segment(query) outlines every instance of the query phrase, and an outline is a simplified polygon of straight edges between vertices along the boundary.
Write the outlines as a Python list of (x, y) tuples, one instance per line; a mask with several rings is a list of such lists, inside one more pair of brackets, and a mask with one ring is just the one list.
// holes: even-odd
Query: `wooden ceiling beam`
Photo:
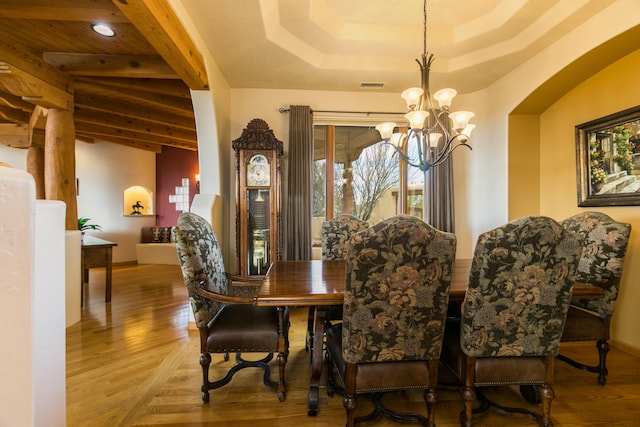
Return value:
[(76, 132), (95, 136), (97, 138), (101, 136), (103, 140), (110, 141), (112, 137), (119, 138), (123, 140), (142, 142), (146, 142), (186, 149), (193, 150), (197, 149), (197, 141), (187, 142), (176, 139), (147, 134), (148, 133), (125, 129), (117, 129), (100, 125), (81, 122), (76, 122)]
[(29, 113), (17, 109), (13, 109), (13, 108), (0, 105), (0, 118), (12, 123), (29, 123)]
[(90, 124), (98, 124), (116, 129), (126, 129), (140, 133), (182, 140), (188, 143), (194, 143), (197, 139), (196, 129), (188, 130), (180, 128), (175, 128), (170, 126), (115, 114), (93, 112), (86, 110), (77, 110), (74, 116), (75, 121)]
[(0, 3), (0, 17), (4, 17), (14, 19), (29, 19), (63, 21), (80, 21), (114, 23), (126, 23), (128, 21), (124, 14), (117, 9), (110, 0), (60, 0), (50, 1), (45, 4), (40, 0), (3, 0)]
[(27, 124), (0, 124), (0, 143), (4, 145), (16, 148), (29, 148), (29, 128)]
[(141, 108), (134, 104), (104, 97), (98, 97), (93, 95), (81, 93), (77, 93), (75, 98), (76, 104), (76, 114), (83, 110), (101, 113), (108, 113), (117, 114), (128, 117), (188, 130), (195, 130), (195, 120), (193, 114), (190, 116), (186, 114), (169, 114), (166, 112), (148, 108)]
[(101, 135), (91, 134), (92, 133), (76, 132), (76, 138), (81, 141), (89, 143), (94, 143), (99, 140), (111, 143), (115, 143), (120, 145), (124, 145), (130, 147), (150, 151), (156, 153), (160, 153), (162, 150), (162, 145), (153, 143), (145, 142), (133, 141), (129, 139), (125, 138), (115, 137), (111, 136), (107, 139)]
[(34, 75), (11, 64), (0, 62), (0, 85), (13, 95), (19, 96), (23, 100), (45, 108), (55, 108), (67, 111), (73, 111), (73, 99), (72, 86), (70, 85), (64, 90), (52, 85), (48, 82)]
[(44, 60), (62, 72), (74, 76), (100, 76), (115, 77), (138, 78), (180, 79), (176, 73), (164, 60), (161, 56), (137, 55), (111, 55), (78, 53), (44, 52)]
[(136, 78), (100, 77), (99, 79), (86, 76), (78, 76), (73, 78), (75, 83), (80, 82), (88, 84), (101, 83), (116, 88), (145, 92), (161, 94), (168, 96), (177, 97), (191, 100), (191, 94), (190, 90), (182, 80), (151, 78)]
[[(62, 73), (39, 57), (33, 54), (28, 48), (12, 42), (4, 38), (0, 37), (0, 63), (15, 67), (60, 91), (73, 95), (73, 83), (72, 79)], [(5, 78), (4, 74), (0, 74), (0, 82)]]
[(22, 100), (22, 98), (9, 93), (3, 92), (5, 93), (0, 93), (0, 105), (4, 105), (11, 108), (20, 110), (26, 112), (30, 112), (34, 110), (34, 105), (26, 101)]
[(124, 89), (97, 82), (91, 83), (87, 83), (83, 81), (77, 81), (76, 86), (77, 92), (88, 92), (96, 94), (98, 96), (102, 95), (106, 98), (114, 97), (120, 100), (129, 102), (137, 108), (143, 108), (146, 106), (172, 114), (177, 114), (183, 116), (193, 116), (193, 107), (190, 99), (170, 97), (160, 94), (155, 94), (147, 92), (130, 89)]
[(203, 58), (178, 18), (167, 0), (140, 0), (136, 1), (118, 0), (111, 0), (116, 6), (157, 51), (191, 89), (198, 90), (208, 90), (208, 80)]

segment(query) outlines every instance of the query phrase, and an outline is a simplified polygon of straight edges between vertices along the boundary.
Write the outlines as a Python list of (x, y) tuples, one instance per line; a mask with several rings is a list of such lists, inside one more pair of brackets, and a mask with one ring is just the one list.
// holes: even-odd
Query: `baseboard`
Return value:
[(640, 357), (640, 349), (614, 340), (609, 340), (610, 346), (618, 350), (636, 357)]
[(131, 260), (131, 261), (113, 262), (112, 265), (113, 267), (120, 266), (124, 266), (137, 265), (137, 261), (135, 260)]

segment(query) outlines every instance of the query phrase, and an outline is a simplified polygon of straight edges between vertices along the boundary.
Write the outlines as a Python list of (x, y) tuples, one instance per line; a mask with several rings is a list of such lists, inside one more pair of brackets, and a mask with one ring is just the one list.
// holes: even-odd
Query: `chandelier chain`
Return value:
[(423, 56), (426, 56), (427, 52), (427, 2), (428, 1), (424, 0), (423, 5)]

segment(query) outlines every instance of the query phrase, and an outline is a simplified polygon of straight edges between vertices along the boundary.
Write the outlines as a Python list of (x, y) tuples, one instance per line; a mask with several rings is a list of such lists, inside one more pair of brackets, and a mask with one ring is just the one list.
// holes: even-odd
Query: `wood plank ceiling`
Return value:
[[(202, 58), (166, 0), (1, 0), (0, 5), (0, 144), (24, 148), (43, 143), (44, 117), (48, 108), (59, 108), (73, 111), (77, 139), (86, 142), (100, 140), (158, 152), (165, 146), (196, 150), (197, 145), (194, 116), (189, 89), (207, 89), (207, 78)], [(100, 36), (91, 29), (93, 23), (108, 23), (116, 32), (115, 38)]]

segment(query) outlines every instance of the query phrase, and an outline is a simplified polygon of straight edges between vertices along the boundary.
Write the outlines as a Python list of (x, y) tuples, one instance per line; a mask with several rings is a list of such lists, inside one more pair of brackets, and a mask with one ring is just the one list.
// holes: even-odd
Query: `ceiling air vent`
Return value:
[(381, 89), (383, 88), (385, 83), (381, 82), (361, 82), (360, 84), (360, 88), (367, 89)]

